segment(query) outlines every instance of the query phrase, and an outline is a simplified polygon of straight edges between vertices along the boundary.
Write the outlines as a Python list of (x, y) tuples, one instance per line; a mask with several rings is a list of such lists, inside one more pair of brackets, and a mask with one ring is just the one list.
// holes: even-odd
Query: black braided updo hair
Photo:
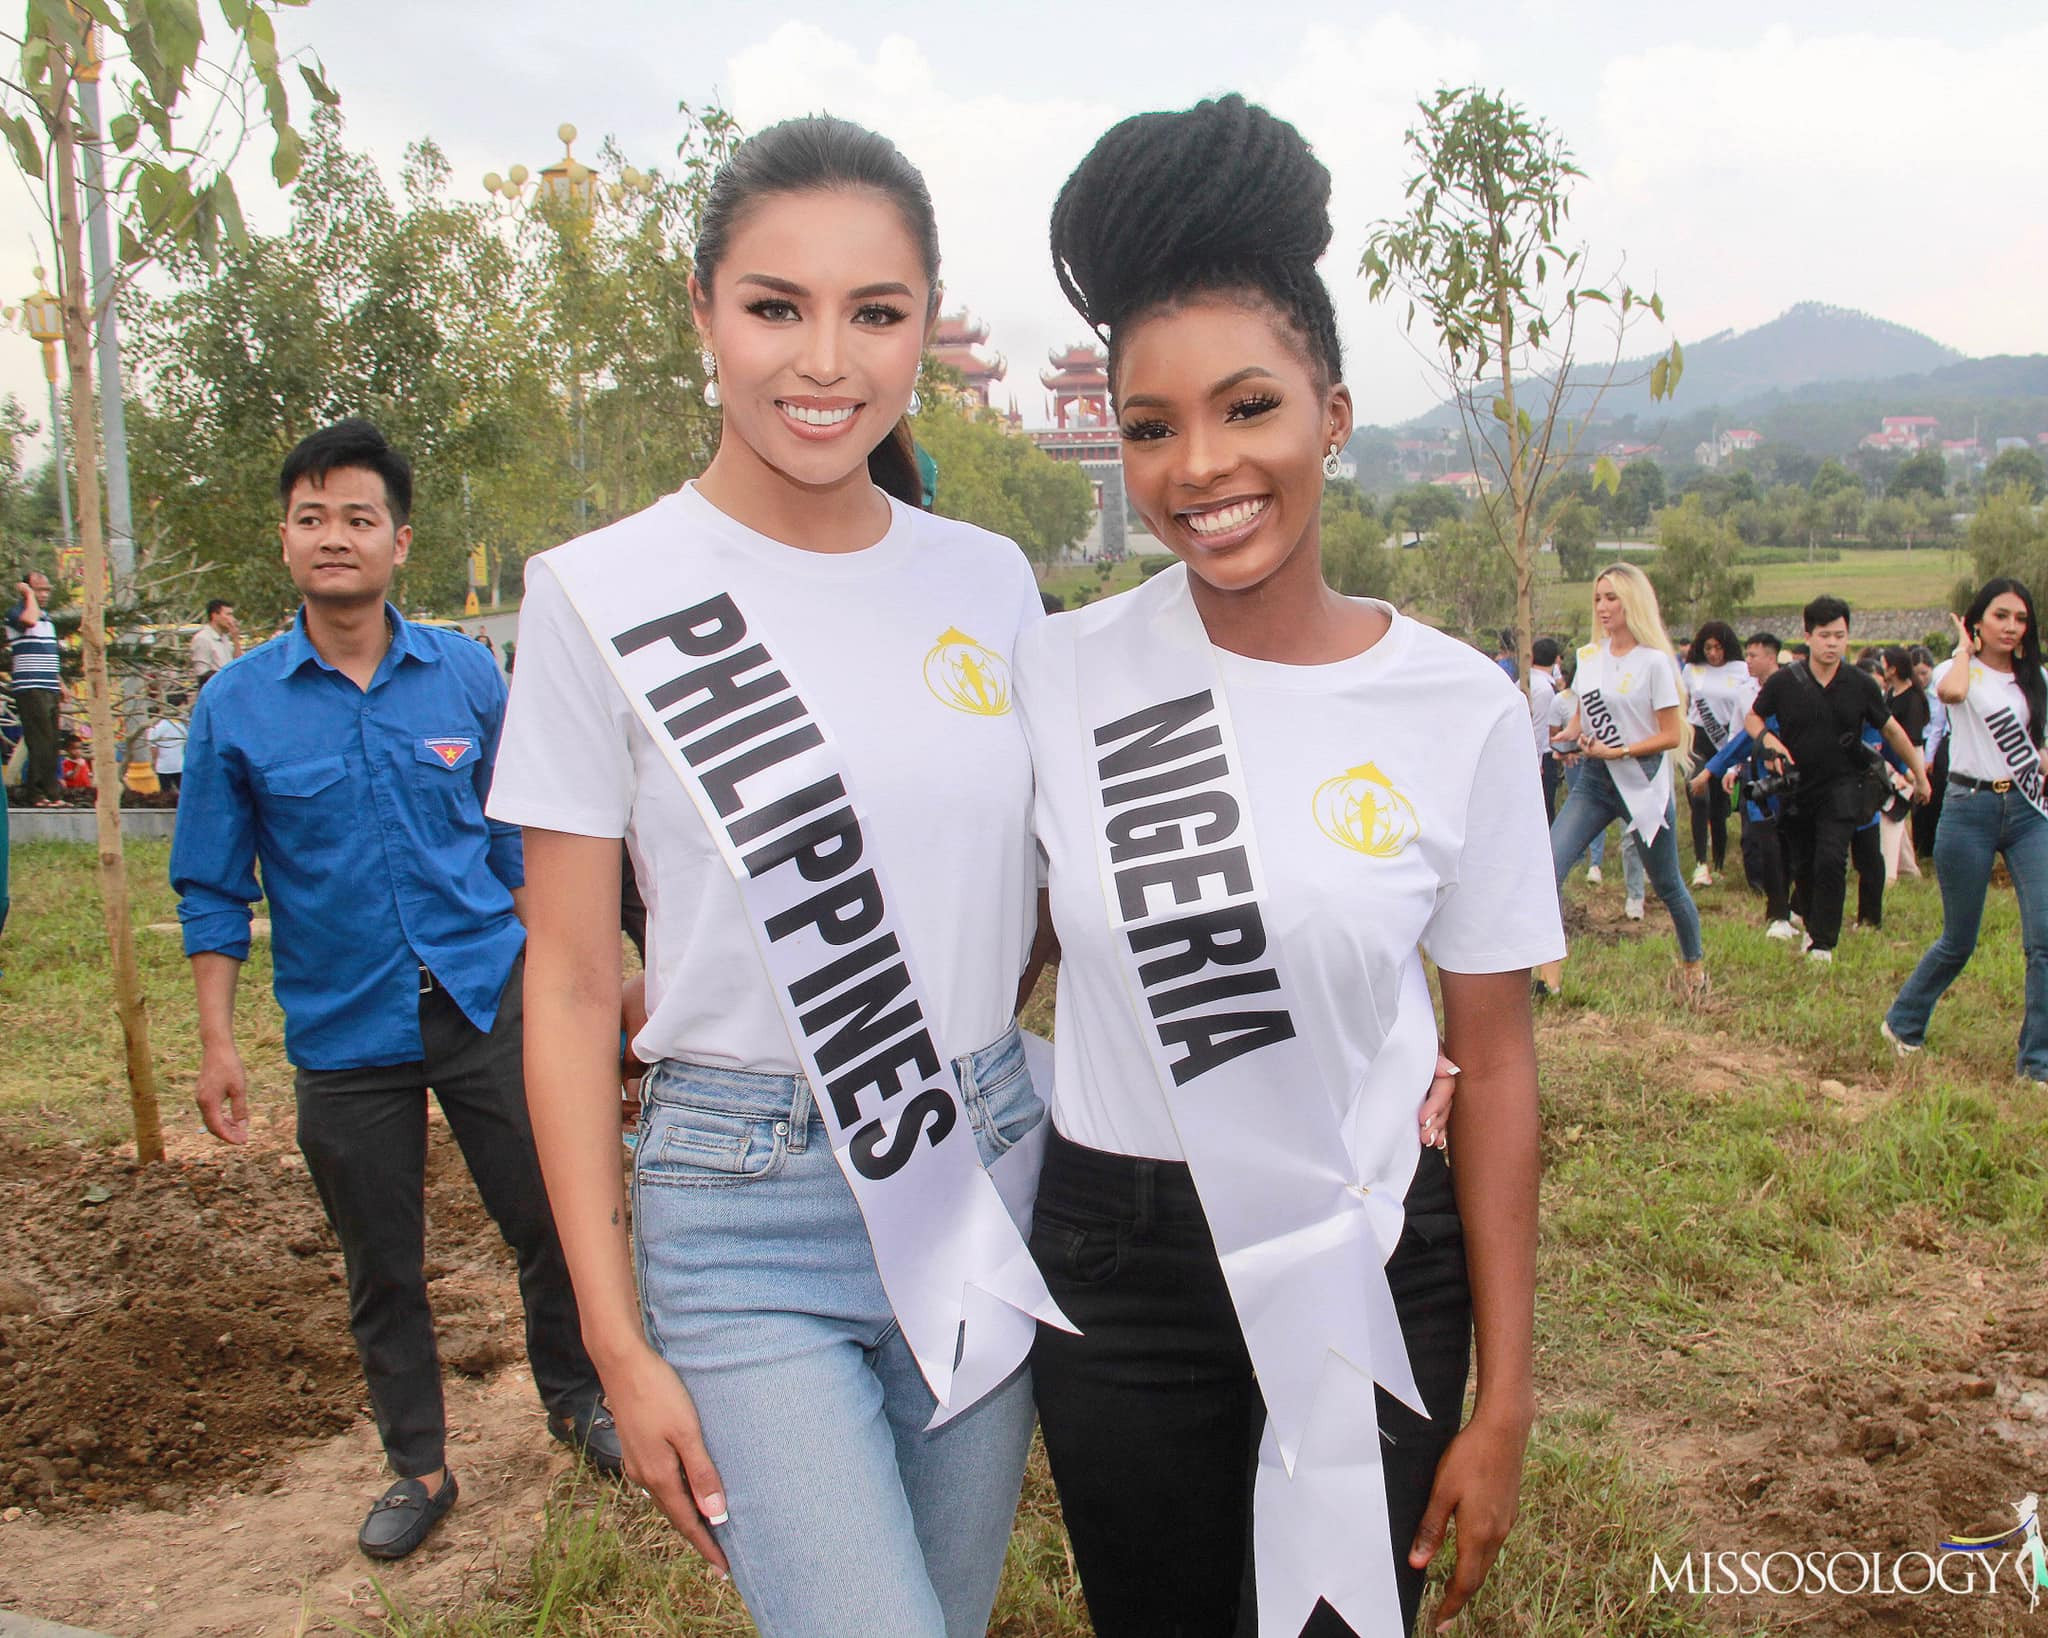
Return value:
[[(707, 195), (695, 244), (693, 271), (706, 296), (711, 294), (732, 233), (754, 205), (775, 195), (866, 188), (882, 195), (895, 206), (919, 254), (930, 290), (929, 306), (935, 310), (939, 299), (939, 244), (932, 202), (923, 176), (889, 139), (847, 120), (814, 114), (770, 126), (743, 141), (717, 170)], [(903, 419), (868, 457), (871, 480), (913, 508), (922, 508), (924, 489), (908, 419)]]
[(1050, 238), (1056, 276), (1068, 300), (1109, 348), (1109, 374), (1114, 391), (1118, 359), (1117, 331), (1139, 317), (1208, 293), (1242, 292), (1261, 298), (1284, 319), (1326, 387), (1342, 379), (1341, 349), (1331, 297), (1315, 267), (1332, 240), (1329, 173), (1295, 127), (1233, 93), (1180, 112), (1152, 112), (1129, 117), (1106, 132), (1063, 185), (1053, 210)]

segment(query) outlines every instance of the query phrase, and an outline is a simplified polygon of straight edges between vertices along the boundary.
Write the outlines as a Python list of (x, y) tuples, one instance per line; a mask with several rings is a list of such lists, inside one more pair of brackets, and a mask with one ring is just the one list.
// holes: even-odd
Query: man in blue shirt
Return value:
[(287, 456), (281, 478), (283, 560), (304, 602), (287, 632), (222, 668), (195, 702), (170, 869), (197, 993), (203, 1056), (196, 1097), (208, 1130), (231, 1144), (247, 1141), (247, 1086), (232, 1027), (235, 991), (256, 898), (270, 900), (275, 986), (295, 1075), (298, 1145), (347, 1260), (351, 1323), (387, 1456), (398, 1477), (365, 1519), (358, 1545), (379, 1559), (409, 1554), (453, 1503), (439, 1367), (423, 1264), (426, 1091), (432, 1087), (487, 1206), (517, 1256), (529, 1361), (554, 1434), (616, 1473), (620, 1448), (581, 1336), (573, 1291), (550, 1215), (525, 1108), (521, 1051), (522, 859), (519, 831), (483, 816), (507, 691), (493, 659), (468, 637), (406, 623), (385, 597), (410, 545), (411, 468), (370, 423), (350, 419), (310, 436)]

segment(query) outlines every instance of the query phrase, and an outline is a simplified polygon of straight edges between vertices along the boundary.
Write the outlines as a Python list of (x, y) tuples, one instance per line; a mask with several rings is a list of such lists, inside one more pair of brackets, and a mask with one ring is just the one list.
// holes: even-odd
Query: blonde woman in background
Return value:
[(1638, 839), (1651, 886), (1672, 917), (1683, 965), (1683, 983), (1688, 999), (1703, 998), (1708, 988), (1698, 910), (1684, 882), (1677, 846), (1674, 774), (1685, 772), (1684, 720), (1687, 702), (1682, 672), (1660, 615), (1654, 590), (1640, 568), (1621, 562), (1601, 572), (1593, 587), (1593, 616), (1599, 639), (1580, 648), (1574, 686), (1578, 709), (1566, 735), (1575, 736), (1585, 759), (1570, 797), (1551, 827), (1553, 861), (1559, 885), (1594, 837), (1616, 818)]

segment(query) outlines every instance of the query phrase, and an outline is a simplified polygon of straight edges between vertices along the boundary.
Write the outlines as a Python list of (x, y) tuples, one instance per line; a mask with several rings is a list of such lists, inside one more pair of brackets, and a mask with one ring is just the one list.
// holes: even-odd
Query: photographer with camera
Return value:
[(1831, 963), (1841, 927), (1852, 837), (1887, 800), (1891, 784), (1881, 762), (1864, 747), (1864, 726), (1875, 729), (1910, 770), (1913, 802), (1925, 802), (1929, 793), (1922, 755), (1890, 713), (1882, 688), (1870, 677), (1843, 662), (1850, 634), (1850, 607), (1839, 598), (1824, 595), (1807, 604), (1803, 614), (1809, 657), (1805, 666), (1783, 668), (1766, 680), (1746, 716), (1745, 727), (1763, 745), (1771, 771), (1795, 770), (1797, 783), (1786, 794), (1782, 820), (1796, 879), (1805, 885), (1806, 956), (1817, 963)]

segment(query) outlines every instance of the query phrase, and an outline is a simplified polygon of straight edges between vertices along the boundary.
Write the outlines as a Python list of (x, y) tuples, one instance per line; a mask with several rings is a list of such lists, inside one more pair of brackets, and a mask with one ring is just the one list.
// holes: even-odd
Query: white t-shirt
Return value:
[[(2017, 746), (2013, 728), (2029, 741), (2027, 755), (2033, 755), (2030, 736), (2031, 716), (2028, 703), (2016, 677), (1972, 660), (1969, 690), (1962, 703), (1946, 703), (1950, 744), (1949, 773), (1989, 782), (2012, 777), (2013, 765), (1999, 743), (1998, 732), (2002, 728), (2007, 741)], [(1953, 659), (1942, 662), (1934, 671), (1932, 681), (1937, 688), (1955, 663)]]
[[(1015, 993), (1036, 925), (1036, 860), (1030, 837), (1032, 772), (1011, 694), (1008, 662), (1019, 631), (1044, 617), (1031, 568), (1010, 540), (893, 503), (890, 532), (871, 548), (846, 554), (816, 553), (776, 542), (733, 521), (690, 486), (596, 534), (627, 578), (640, 562), (683, 551), (714, 560), (706, 579), (730, 592), (817, 719), (844, 748), (865, 839), (881, 860), (943, 1051), (963, 1055), (996, 1040), (1014, 1016)], [(488, 814), (523, 826), (626, 840), (648, 910), (648, 1023), (634, 1041), (636, 1055), (793, 1075), (798, 1063), (736, 885), (691, 799), (637, 718), (545, 555), (529, 562), (512, 687)]]
[[(1603, 642), (1582, 647), (1578, 656), (1582, 669), (1596, 654), (1600, 656), (1601, 707), (1611, 714), (1624, 746), (1650, 737), (1657, 731), (1657, 712), (1681, 704), (1676, 663), (1670, 655), (1641, 642), (1618, 660)], [(1581, 720), (1580, 732), (1590, 732), (1590, 726)], [(1585, 707), (1581, 690), (1581, 712)]]
[(1528, 700), (1535, 748), (1539, 756), (1549, 753), (1552, 730), (1551, 720), (1555, 711), (1558, 692), (1554, 678), (1547, 669), (1533, 667), (1529, 681)]
[(1694, 726), (1707, 728), (1717, 750), (1742, 726), (1744, 717), (1760, 688), (1744, 662), (1735, 661), (1716, 666), (1689, 664), (1684, 668), (1689, 700), (1687, 721)]
[(189, 731), (184, 724), (165, 718), (157, 718), (145, 733), (145, 742), (155, 750), (155, 771), (161, 775), (181, 775)]
[[(1378, 603), (1393, 618), (1390, 630), (1366, 653), (1329, 665), (1291, 667), (1216, 651), (1267, 881), (1266, 926), (1285, 943), (1299, 1017), (1355, 1135), (1358, 1116), (1412, 1122), (1428, 1076), (1381, 1112), (1353, 1109), (1370, 1061), (1410, 1031), (1435, 1031), (1416, 969), (1418, 946), (1452, 972), (1513, 971), (1563, 956), (1565, 949), (1526, 705), (1515, 685), (1485, 656)], [(1169, 1160), (1182, 1154), (1146, 1039), (1130, 1001), (1098, 870), (1095, 805), (1076, 694), (1075, 639), (1104, 619), (1115, 598), (1033, 628), (1019, 646), (1016, 670), (1037, 776), (1036, 818), (1062, 950), (1058, 990), (1054, 1119), (1059, 1130), (1078, 1144)], [(1356, 781), (1375, 786), (1368, 809), (1390, 818), (1396, 847), (1367, 853), (1348, 829), (1362, 810), (1344, 794)]]

